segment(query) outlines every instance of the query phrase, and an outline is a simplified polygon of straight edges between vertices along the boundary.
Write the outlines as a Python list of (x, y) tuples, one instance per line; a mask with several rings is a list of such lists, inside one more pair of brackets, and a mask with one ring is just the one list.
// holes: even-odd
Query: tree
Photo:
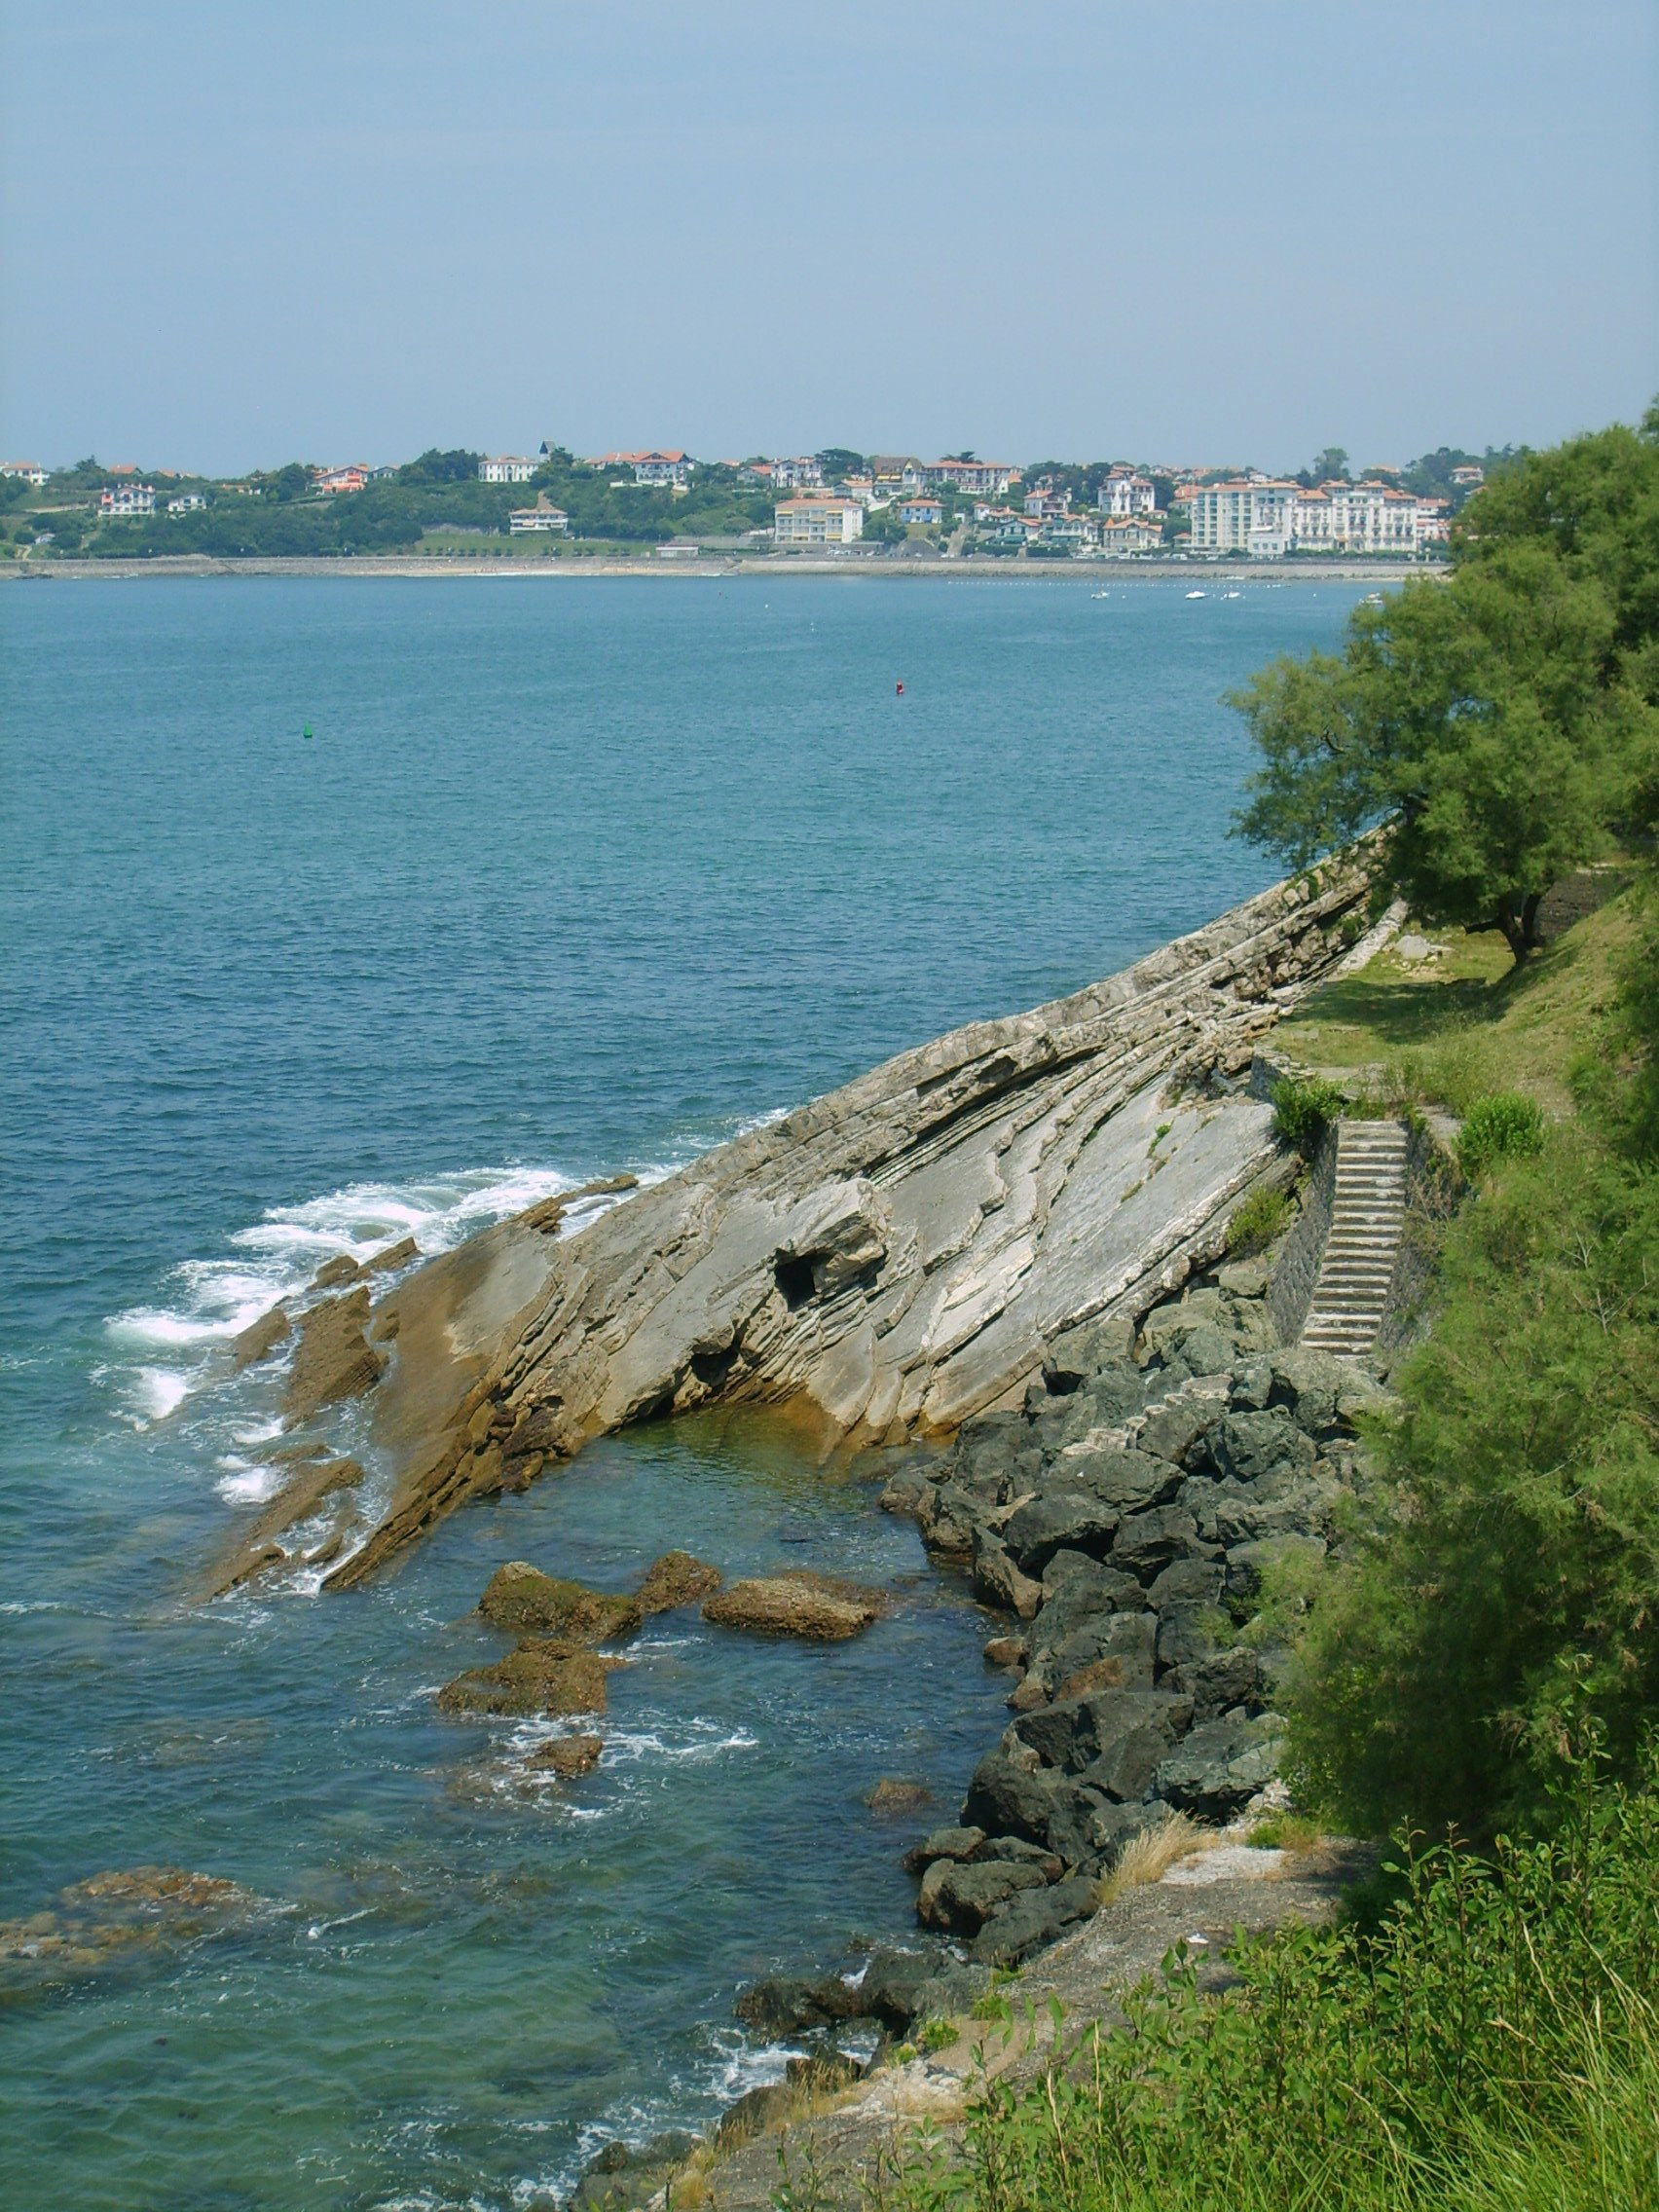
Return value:
[(1298, 481), (1306, 487), (1311, 488), (1330, 481), (1346, 481), (1349, 480), (1348, 458), (1346, 450), (1332, 445), (1320, 451), (1308, 470), (1299, 473)]
[(1518, 962), (1537, 943), (1537, 910), (1551, 884), (1604, 851), (1659, 753), (1659, 438), (1619, 428), (1522, 461), (1472, 502), (1448, 583), (1420, 580), (1352, 613), (1343, 653), (1280, 659), (1233, 695), (1264, 756), (1235, 826), (1246, 837), (1299, 867), (1377, 824), (1386, 824), (1382, 868), (1425, 920), (1501, 929)]
[(461, 482), (476, 476), (481, 455), (462, 449), (428, 449), (415, 461), (399, 467), (397, 482), (408, 485), (434, 485)]

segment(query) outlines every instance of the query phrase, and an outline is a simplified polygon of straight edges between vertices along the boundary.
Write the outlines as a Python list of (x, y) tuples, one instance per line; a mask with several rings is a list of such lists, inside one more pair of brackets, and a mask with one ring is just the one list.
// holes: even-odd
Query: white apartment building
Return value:
[(851, 543), (864, 535), (865, 508), (856, 500), (825, 496), (816, 498), (803, 496), (780, 503), (775, 507), (774, 537), (777, 545), (824, 545)]
[(100, 496), (99, 510), (102, 519), (115, 519), (154, 514), (157, 497), (153, 487), (132, 483), (125, 483), (117, 486), (106, 487)]
[(771, 481), (776, 490), (785, 491), (823, 486), (823, 474), (820, 462), (812, 455), (774, 459), (771, 464)]
[(1264, 560), (1281, 559), (1292, 552), (1414, 555), (1421, 548), (1419, 503), (1416, 497), (1375, 480), (1352, 485), (1336, 480), (1309, 490), (1291, 480), (1238, 479), (1194, 489), (1191, 548), (1194, 553), (1241, 554)]
[(1114, 469), (1097, 490), (1096, 504), (1105, 515), (1115, 519), (1153, 515), (1156, 511), (1156, 491), (1152, 480), (1129, 470)]
[(38, 489), (45, 487), (48, 477), (48, 471), (39, 464), (29, 461), (14, 461), (0, 464), (0, 477), (24, 480), (32, 487)]
[(190, 493), (169, 498), (166, 503), (166, 511), (170, 514), (181, 514), (203, 509), (206, 503), (203, 494)]
[(567, 535), (569, 531), (569, 517), (568, 512), (542, 499), (534, 507), (509, 511), (509, 535), (521, 535), (537, 533)]
[(980, 461), (967, 461), (942, 460), (921, 467), (919, 473), (926, 488), (935, 491), (950, 489), (964, 496), (987, 495), (998, 496), (1006, 494), (1019, 472), (1011, 464)]
[(527, 457), (498, 456), (481, 458), (477, 472), (480, 479), (490, 483), (528, 483), (535, 474), (538, 463), (533, 459)]

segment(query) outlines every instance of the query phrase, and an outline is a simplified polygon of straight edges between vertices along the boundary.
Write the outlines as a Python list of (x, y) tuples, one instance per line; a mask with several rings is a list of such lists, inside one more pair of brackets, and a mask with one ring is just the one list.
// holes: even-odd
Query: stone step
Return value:
[(1344, 1122), (1340, 1124), (1330, 1223), (1302, 1341), (1310, 1347), (1361, 1357), (1374, 1346), (1393, 1278), (1405, 1221), (1409, 1137), (1397, 1123)]

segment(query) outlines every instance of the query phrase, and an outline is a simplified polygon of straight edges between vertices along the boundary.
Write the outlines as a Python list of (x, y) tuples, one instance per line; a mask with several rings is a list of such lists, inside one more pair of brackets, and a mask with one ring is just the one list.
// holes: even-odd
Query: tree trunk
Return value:
[(1533, 892), (1518, 896), (1507, 896), (1500, 901), (1493, 924), (1505, 938), (1516, 965), (1520, 966), (1543, 941), (1537, 931), (1537, 919), (1544, 894)]

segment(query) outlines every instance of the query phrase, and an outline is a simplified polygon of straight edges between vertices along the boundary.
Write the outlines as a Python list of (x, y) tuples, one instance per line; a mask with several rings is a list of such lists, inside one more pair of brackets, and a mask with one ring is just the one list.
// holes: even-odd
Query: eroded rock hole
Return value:
[(797, 1310), (816, 1295), (815, 1255), (779, 1254), (774, 1263), (774, 1275), (778, 1289), (790, 1310)]

